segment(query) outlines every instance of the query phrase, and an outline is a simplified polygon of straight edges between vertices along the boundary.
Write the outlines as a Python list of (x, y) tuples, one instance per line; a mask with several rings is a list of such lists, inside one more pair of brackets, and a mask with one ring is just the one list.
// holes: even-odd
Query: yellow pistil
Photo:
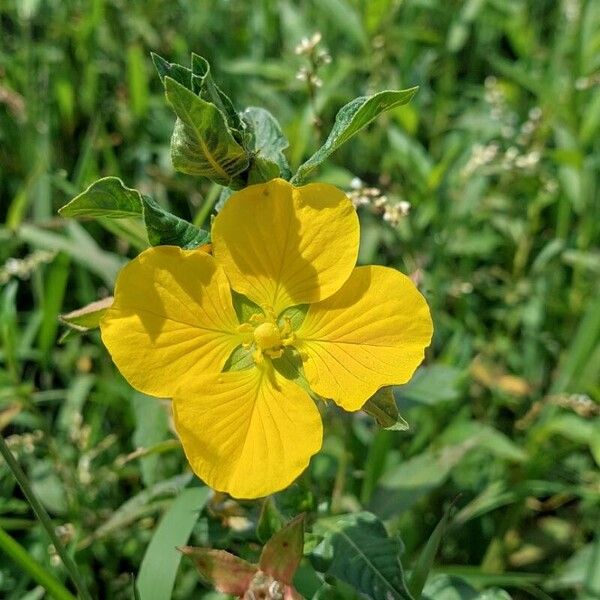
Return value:
[(273, 310), (268, 308), (264, 310), (264, 314), (257, 313), (251, 316), (247, 322), (238, 327), (238, 332), (243, 333), (243, 347), (248, 348), (254, 346), (253, 358), (256, 364), (262, 363), (265, 356), (272, 358), (278, 358), (282, 356), (285, 347), (293, 343), (295, 339), (290, 319), (286, 317), (281, 327), (277, 322)]
[(253, 334), (257, 347), (264, 351), (280, 347), (282, 343), (280, 330), (273, 322), (265, 322), (255, 327)]

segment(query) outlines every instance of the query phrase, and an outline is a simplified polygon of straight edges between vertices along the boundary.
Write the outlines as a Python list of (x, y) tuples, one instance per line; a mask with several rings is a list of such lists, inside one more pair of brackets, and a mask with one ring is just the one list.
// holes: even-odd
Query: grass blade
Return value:
[(421, 598), (422, 592), (432, 567), (442, 539), (445, 533), (447, 528), (450, 511), (447, 510), (429, 538), (419, 557), (408, 582), (408, 588), (412, 595), (417, 599)]
[(76, 600), (74, 596), (70, 593), (54, 575), (45, 569), (32, 558), (28, 551), (24, 549), (21, 545), (0, 527), (0, 549), (5, 553), (24, 571), (34, 580), (39, 584), (56, 600)]
[(137, 580), (137, 587), (141, 600), (170, 600), (178, 568), (182, 556), (176, 547), (185, 545), (198, 518), (199, 512), (209, 499), (210, 491), (207, 487), (195, 487), (183, 490), (177, 498), (171, 505), (159, 523), (144, 555)]

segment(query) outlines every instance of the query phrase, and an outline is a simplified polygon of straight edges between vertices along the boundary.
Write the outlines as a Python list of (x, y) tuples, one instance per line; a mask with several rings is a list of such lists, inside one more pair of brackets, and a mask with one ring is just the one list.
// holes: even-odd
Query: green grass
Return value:
[[(395, 392), (402, 413), (411, 426), (408, 432), (377, 431), (364, 415), (327, 414), (325, 447), (299, 482), (274, 500), (286, 519), (305, 509), (310, 517), (369, 509), (405, 541), (403, 565), (412, 569), (449, 504), (455, 503), (433, 570), (465, 579), (477, 588), (503, 587), (516, 599), (540, 598), (562, 600), (599, 598), (600, 457), (600, 5), (593, 0), (378, 0), (260, 1), (167, 2), (163, 0), (5, 1), (0, 13), (0, 429), (56, 526), (94, 598), (132, 598), (132, 584), (162, 516), (188, 526), (174, 508), (184, 504), (185, 462), (162, 405), (131, 390), (115, 370), (96, 333), (56, 343), (62, 332), (56, 317), (109, 293), (119, 267), (145, 245), (135, 222), (78, 223), (60, 219), (56, 210), (100, 176), (116, 175), (196, 225), (207, 224), (220, 190), (208, 182), (173, 172), (169, 157), (169, 140), (174, 120), (151, 62), (150, 51), (186, 64), (192, 50), (209, 59), (215, 79), (240, 108), (253, 105), (268, 108), (279, 120), (290, 141), (288, 157), (293, 170), (317, 148), (339, 108), (354, 97), (384, 89), (421, 88), (411, 103), (384, 115), (335, 154), (313, 177), (349, 189), (353, 176), (412, 206), (396, 228), (363, 208), (360, 262), (387, 264), (416, 276), (431, 305), (437, 331), (424, 368), (411, 383)], [(43, 598), (42, 585), (64, 599), (75, 590), (5, 463), (0, 464), (0, 596), (12, 600)], [(199, 513), (189, 541), (256, 557), (259, 504), (214, 502)], [(312, 98), (296, 75), (304, 59), (293, 52), (298, 42), (318, 30), (333, 61), (319, 70), (323, 84)], [(178, 570), (173, 598), (215, 598), (185, 560)], [(341, 584), (331, 597), (354, 598)], [(310, 572), (302, 585), (312, 590)], [(316, 110), (322, 126), (312, 126)]]

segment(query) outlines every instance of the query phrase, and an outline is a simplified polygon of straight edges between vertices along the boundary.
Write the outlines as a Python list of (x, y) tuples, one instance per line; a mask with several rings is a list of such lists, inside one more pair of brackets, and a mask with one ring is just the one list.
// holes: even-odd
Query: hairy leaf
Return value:
[(165, 77), (170, 77), (182, 85), (187, 89), (192, 90), (192, 71), (188, 68), (176, 63), (170, 63), (157, 54), (151, 52), (152, 59), (162, 82), (164, 83)]
[(327, 139), (321, 148), (299, 167), (291, 181), (295, 184), (301, 183), (306, 177), (311, 172), (330, 155), (355, 134), (381, 114), (386, 111), (408, 103), (415, 94), (418, 88), (414, 87), (409, 89), (396, 91), (392, 90), (383, 91), (371, 96), (359, 97), (342, 107), (336, 116), (334, 125)]
[(252, 154), (248, 175), (248, 184), (264, 182), (277, 177), (290, 178), (291, 174), (288, 162), (283, 152), (289, 144), (281, 129), (280, 125), (270, 112), (265, 109), (257, 107), (249, 107), (243, 112), (242, 117), (248, 128), (251, 136), (251, 142), (249, 149)]
[(188, 249), (197, 247), (210, 241), (209, 233), (180, 218), (161, 207), (156, 201), (134, 189), (126, 187), (118, 177), (106, 177), (95, 182), (85, 191), (59, 210), (60, 215), (67, 217), (90, 217), (115, 219), (133, 217), (142, 217), (150, 245), (175, 245)]
[(60, 215), (67, 218), (72, 217), (97, 217), (120, 218), (138, 217), (142, 216), (142, 204), (139, 192), (134, 189), (127, 188), (118, 177), (104, 177), (94, 182), (83, 192), (74, 198), (58, 211)]
[(210, 236), (208, 232), (195, 226), (187, 221), (176, 216), (164, 209), (157, 203), (149, 197), (144, 196), (144, 218), (149, 240), (152, 245), (176, 245), (188, 249), (192, 249), (210, 242)]
[(230, 99), (219, 87), (213, 80), (211, 75), (209, 62), (204, 58), (192, 52), (192, 91), (204, 100), (213, 104), (224, 114), (229, 126), (234, 132), (234, 136), (243, 129), (243, 125), (239, 115)]
[(164, 81), (167, 99), (178, 116), (171, 141), (171, 155), (174, 167), (178, 170), (187, 174), (204, 176), (222, 185), (229, 186), (233, 184), (235, 176), (245, 170), (248, 165), (248, 158), (245, 151), (234, 138), (221, 111), (213, 104), (202, 99), (173, 79), (167, 76)]

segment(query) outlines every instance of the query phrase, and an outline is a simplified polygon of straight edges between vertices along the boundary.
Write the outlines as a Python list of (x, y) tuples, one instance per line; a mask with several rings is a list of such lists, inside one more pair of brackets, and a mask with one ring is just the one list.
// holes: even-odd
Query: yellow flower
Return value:
[(305, 382), (315, 394), (334, 401), (348, 411), (356, 411), (382, 386), (405, 383), (422, 360), (433, 331), (428, 306), (409, 278), (394, 269), (378, 266), (355, 267), (359, 243), (359, 221), (350, 200), (332, 185), (312, 184), (297, 188), (280, 178), (236, 192), (215, 219), (212, 229), (213, 254), (163, 245), (146, 250), (122, 269), (117, 279), (114, 303), (101, 321), (102, 338), (119, 370), (135, 389), (157, 397), (172, 397), (175, 426), (194, 472), (213, 488), (240, 498), (256, 498), (283, 489), (299, 475), (322, 445), (322, 421)]

